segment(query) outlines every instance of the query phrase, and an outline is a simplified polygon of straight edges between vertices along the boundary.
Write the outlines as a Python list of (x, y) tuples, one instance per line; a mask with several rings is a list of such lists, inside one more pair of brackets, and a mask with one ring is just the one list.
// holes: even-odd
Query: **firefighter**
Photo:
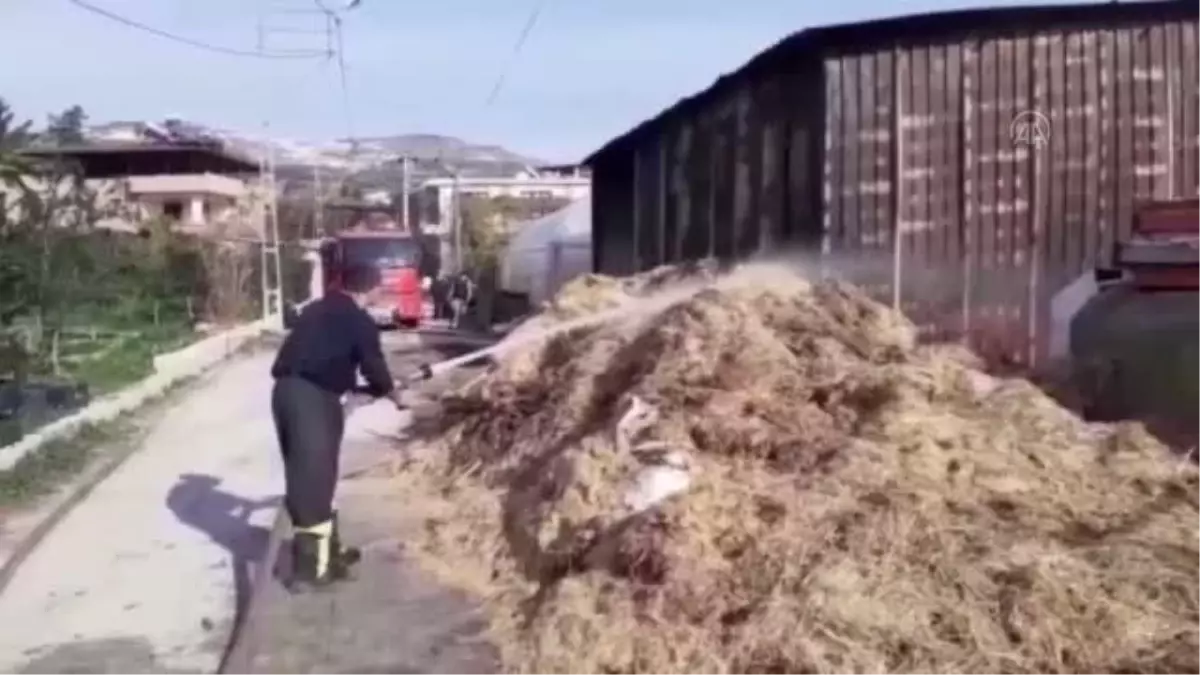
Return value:
[[(288, 585), (294, 590), (303, 590), (346, 578), (350, 567), (362, 556), (356, 548), (342, 548), (333, 504), (344, 425), (342, 397), (348, 393), (364, 392), (376, 398), (388, 397), (400, 408), (400, 390), (396, 387), (383, 355), (378, 328), (364, 309), (371, 294), (380, 284), (380, 273), (373, 265), (345, 269), (341, 287), (305, 307), (281, 346), (271, 371), (273, 377), (272, 410), (285, 469), (285, 505), (292, 523), (293, 576)], [(356, 387), (358, 370), (362, 372), (368, 386)]]
[(430, 293), (431, 299), (434, 309), (434, 320), (440, 320), (449, 317), (448, 305), (449, 281), (444, 275), (440, 274), (432, 281)]
[(475, 287), (473, 279), (465, 272), (460, 272), (452, 279), (449, 291), (449, 297), (451, 309), (451, 328), (458, 328), (463, 318), (473, 302), (475, 293)]

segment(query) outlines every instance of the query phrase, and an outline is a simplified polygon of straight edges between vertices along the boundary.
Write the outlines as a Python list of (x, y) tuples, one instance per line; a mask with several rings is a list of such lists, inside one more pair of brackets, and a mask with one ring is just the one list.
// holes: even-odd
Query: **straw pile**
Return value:
[[(735, 275), (666, 307), (558, 335), (446, 399), (439, 441), (401, 471), (396, 489), (409, 491), (424, 528), (414, 547), (431, 570), (488, 599), (494, 636), (509, 670), (543, 672), (1198, 672), (1197, 474), (1136, 425), (1088, 426), (1024, 380), (995, 380), (980, 372), (971, 355), (953, 348), (917, 346), (913, 326), (850, 286), (761, 272)], [(647, 511), (631, 511), (621, 498), (646, 461), (612, 430), (634, 400), (659, 413), (634, 440), (687, 457), (691, 486)]]
[(716, 263), (709, 259), (682, 265), (665, 265), (635, 276), (620, 278), (597, 274), (587, 274), (579, 276), (565, 284), (553, 298), (544, 304), (539, 314), (517, 327), (510, 337), (519, 341), (525, 336), (541, 334), (552, 327), (567, 322), (602, 313), (618, 313), (653, 295), (665, 298), (668, 303), (673, 299), (685, 297), (716, 278)]

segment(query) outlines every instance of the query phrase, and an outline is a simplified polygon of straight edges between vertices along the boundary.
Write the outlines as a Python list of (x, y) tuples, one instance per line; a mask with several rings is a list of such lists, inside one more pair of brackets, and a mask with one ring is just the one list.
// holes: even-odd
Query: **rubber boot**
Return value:
[(289, 590), (295, 593), (321, 589), (327, 587), (334, 582), (345, 578), (345, 570), (339, 558), (333, 554), (333, 522), (329, 521), (316, 526), (305, 528), (297, 528), (292, 537), (292, 575), (287, 585)]
[(287, 585), (288, 589), (294, 593), (314, 590), (325, 587), (334, 581), (328, 561), (329, 538), (309, 532), (296, 532), (292, 539), (292, 573)]
[(363, 556), (360, 548), (356, 547), (343, 547), (340, 532), (338, 517), (335, 510), (332, 517), (332, 527), (331, 542), (332, 558), (336, 561), (335, 565), (338, 569), (338, 573), (348, 574), (350, 568), (359, 562)]

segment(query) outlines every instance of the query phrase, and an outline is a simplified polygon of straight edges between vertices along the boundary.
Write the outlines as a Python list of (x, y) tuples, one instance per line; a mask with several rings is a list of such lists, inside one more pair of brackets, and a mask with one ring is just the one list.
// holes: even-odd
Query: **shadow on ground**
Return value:
[(235, 628), (240, 624), (251, 596), (254, 566), (266, 555), (271, 533), (270, 529), (251, 524), (251, 517), (261, 509), (274, 509), (278, 504), (278, 498), (254, 500), (236, 495), (220, 488), (221, 479), (209, 475), (183, 474), (171, 488), (167, 497), (167, 506), (179, 521), (205, 534), (215, 543), (229, 553), (236, 595)]
[(148, 640), (141, 638), (119, 638), (110, 640), (90, 640), (31, 653), (31, 661), (18, 671), (15, 675), (205, 675), (204, 670), (178, 669), (168, 668), (157, 660)]

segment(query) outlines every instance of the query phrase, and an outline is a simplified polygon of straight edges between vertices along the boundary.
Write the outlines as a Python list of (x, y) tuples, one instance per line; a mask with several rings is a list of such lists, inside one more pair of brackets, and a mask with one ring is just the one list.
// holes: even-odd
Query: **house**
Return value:
[(577, 164), (549, 164), (536, 167), (537, 174), (543, 176), (557, 176), (567, 178), (590, 178), (591, 174), (590, 168), (585, 165)]
[(231, 153), (212, 142), (147, 142), (107, 141), (70, 147), (33, 148), (21, 151), (21, 155), (36, 162), (62, 162), (77, 169), (97, 196), (98, 208), (104, 216), (95, 224), (99, 227), (121, 231), (137, 231), (147, 220), (166, 219), (182, 232), (258, 239), (262, 232), (262, 208), (265, 193), (258, 185), (258, 167), (256, 163)]
[(1116, 242), (1128, 235), (1138, 203), (1196, 196), (1198, 187), (1198, 7), (1196, 1), (1150, 0), (1142, 2), (984, 8), (899, 17), (798, 31), (762, 52), (740, 68), (608, 142), (585, 161), (593, 170), (593, 267), (601, 273), (628, 274), (663, 264), (714, 256), (726, 262), (795, 248), (829, 268), (854, 270), (855, 279), (932, 332), (948, 338), (998, 336), (1015, 359), (1031, 364), (1043, 346), (1051, 297), (1080, 274), (1106, 262)]

